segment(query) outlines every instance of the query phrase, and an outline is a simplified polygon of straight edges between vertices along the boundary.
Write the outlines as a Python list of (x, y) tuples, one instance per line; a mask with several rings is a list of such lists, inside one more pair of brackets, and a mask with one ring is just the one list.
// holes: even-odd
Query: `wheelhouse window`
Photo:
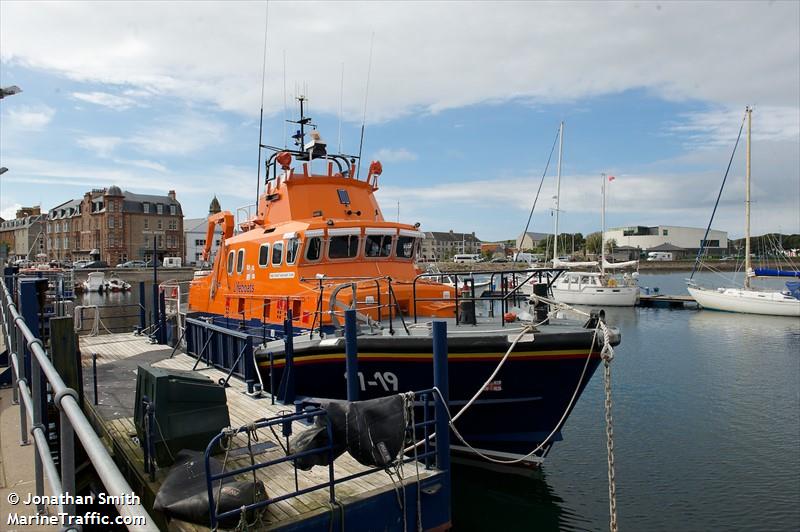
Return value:
[(297, 238), (292, 238), (287, 240), (286, 247), (286, 262), (289, 266), (296, 262), (300, 246), (300, 240)]
[(239, 249), (237, 255), (236, 268), (237, 274), (241, 274), (243, 272), (244, 266), (244, 259), (245, 251), (243, 248)]
[(271, 264), (274, 266), (280, 266), (282, 262), (283, 258), (283, 250), (284, 246), (283, 242), (274, 242), (272, 252), (272, 257)]
[(374, 235), (367, 235), (365, 239), (365, 257), (374, 258), (390, 257), (392, 248), (392, 235), (384, 234), (376, 234)]
[(230, 251), (228, 254), (227, 265), (227, 271), (230, 276), (233, 273), (234, 261), (234, 251)]
[(400, 236), (397, 240), (395, 253), (398, 258), (405, 259), (411, 259), (413, 256), (416, 242), (415, 238), (407, 236)]
[(259, 267), (263, 268), (267, 267), (269, 260), (269, 256), (270, 244), (262, 244), (259, 249), (259, 257), (258, 261)]
[(355, 234), (350, 234), (344, 235), (331, 236), (329, 240), (328, 253), (329, 259), (340, 259), (353, 258), (358, 255), (359, 239), (359, 235)]
[(322, 244), (322, 237), (314, 237), (307, 239), (306, 245), (305, 260), (313, 262), (319, 260), (321, 256)]

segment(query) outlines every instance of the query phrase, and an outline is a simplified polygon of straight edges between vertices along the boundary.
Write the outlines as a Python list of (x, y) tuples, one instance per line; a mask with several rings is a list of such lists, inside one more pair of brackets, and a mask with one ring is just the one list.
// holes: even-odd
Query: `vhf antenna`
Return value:
[(258, 214), (258, 210), (260, 186), (260, 175), (261, 153), (263, 141), (263, 115), (264, 97), (265, 77), (266, 69), (267, 47), (268, 21), (269, 1), (266, 2), (265, 17), (264, 46), (263, 49), (262, 74), (261, 101), (259, 127), (258, 158), (257, 169), (257, 173), (256, 208), (256, 214)]
[(371, 36), (368, 70), (366, 82), (364, 104), (363, 114), (360, 138), (358, 161), (358, 165), (356, 179), (360, 176), (361, 161), (364, 137), (368, 95), (370, 79), (372, 58), (373, 53), (374, 37), (375, 33), (373, 32)]

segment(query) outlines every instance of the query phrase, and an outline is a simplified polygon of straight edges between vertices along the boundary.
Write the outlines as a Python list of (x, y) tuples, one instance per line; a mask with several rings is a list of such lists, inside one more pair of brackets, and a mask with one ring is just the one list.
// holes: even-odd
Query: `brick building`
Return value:
[(157, 260), (167, 257), (183, 257), (184, 253), (182, 210), (173, 190), (165, 196), (138, 194), (122, 190), (115, 185), (105, 189), (95, 189), (84, 194), (83, 198), (68, 201), (49, 210), (47, 221), (47, 248), (50, 259), (73, 260), (89, 259), (96, 255), (111, 266), (129, 260), (137, 259), (148, 260), (152, 258), (155, 239)]

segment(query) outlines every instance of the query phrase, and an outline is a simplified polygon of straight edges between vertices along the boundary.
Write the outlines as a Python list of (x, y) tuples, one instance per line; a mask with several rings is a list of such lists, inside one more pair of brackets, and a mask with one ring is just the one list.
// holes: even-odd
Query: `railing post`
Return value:
[(245, 382), (247, 386), (247, 392), (251, 394), (254, 393), (254, 388), (257, 377), (255, 373), (259, 369), (254, 365), (253, 354), (253, 337), (249, 335), (245, 338), (244, 355), (244, 362), (243, 360)]
[(358, 360), (356, 313), (355, 309), (345, 309), (345, 337), (346, 359), (347, 401), (357, 401), (359, 397)]
[(140, 280), (139, 287), (139, 334), (146, 329), (146, 319), (145, 296), (145, 282)]
[(450, 467), (449, 442), (449, 421), (446, 406), (449, 402), (448, 356), (447, 333), (447, 325), (445, 321), (437, 320), (432, 323), (434, 384), (439, 391), (440, 397), (435, 401), (436, 423), (436, 445), (437, 469), (444, 471), (449, 471)]
[(162, 345), (167, 344), (167, 331), (165, 298), (165, 294), (163, 291), (159, 291), (159, 297), (157, 302), (159, 309), (159, 339), (158, 343)]
[(152, 308), (152, 319), (150, 333), (151, 341), (157, 341), (159, 332), (158, 333), (159, 319), (159, 289), (157, 284), (155, 280), (152, 289), (152, 298), (151, 302)]
[[(75, 460), (74, 431), (70, 421), (63, 408), (60, 412), (60, 446), (61, 478), (62, 488), (65, 493), (72, 496), (76, 495), (75, 475)], [(68, 502), (69, 496), (63, 504), (63, 511), (69, 515), (74, 515), (75, 505)]]
[(289, 404), (294, 402), (295, 398), (295, 387), (293, 363), (293, 331), (292, 314), (291, 310), (287, 310), (286, 317), (284, 321), (285, 362), (284, 371), (284, 375), (282, 379), (284, 383), (284, 392), (282, 400), (283, 404)]
[[(42, 402), (42, 396), (46, 389), (43, 385), (40, 367), (37, 357), (32, 353), (29, 346), (25, 346), (24, 350), (29, 370), (25, 368), (30, 378), (30, 385), (32, 397), (32, 431), (39, 430), (46, 433), (42, 418), (43, 409), (46, 405)], [(22, 317), (29, 328), (35, 335), (39, 330), (39, 309), (36, 286), (40, 280), (25, 281), (19, 280), (18, 297)], [(43, 465), (40, 453), (36, 452), (34, 456), (35, 495), (42, 496), (44, 487)], [(41, 513), (45, 507), (40, 503), (36, 505), (37, 513)], [(20, 334), (20, 343), (24, 345), (24, 335)]]

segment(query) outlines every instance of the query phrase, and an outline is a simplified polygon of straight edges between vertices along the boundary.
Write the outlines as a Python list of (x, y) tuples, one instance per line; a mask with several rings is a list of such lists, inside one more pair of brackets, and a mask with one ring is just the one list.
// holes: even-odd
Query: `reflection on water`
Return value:
[(453, 489), (453, 524), (456, 531), (473, 531), (588, 530), (592, 529), (592, 524), (577, 513), (569, 509), (548, 484), (545, 471), (540, 470), (512, 472), (460, 464), (454, 464), (452, 473)]

